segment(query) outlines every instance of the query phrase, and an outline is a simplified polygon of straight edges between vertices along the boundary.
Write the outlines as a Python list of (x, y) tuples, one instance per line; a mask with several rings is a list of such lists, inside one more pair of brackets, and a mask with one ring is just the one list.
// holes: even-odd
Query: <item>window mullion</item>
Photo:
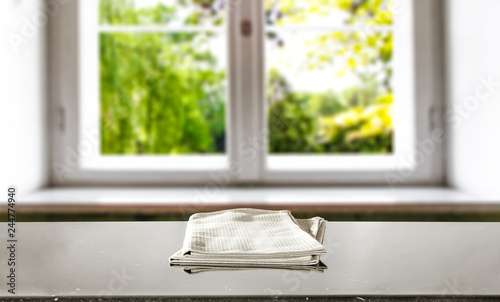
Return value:
[[(230, 151), (231, 161), (240, 167), (236, 182), (243, 183), (254, 183), (260, 180), (261, 169), (263, 158), (264, 145), (267, 139), (262, 128), (262, 101), (260, 97), (262, 91), (259, 84), (260, 72), (259, 64), (262, 64), (258, 54), (260, 35), (258, 23), (260, 14), (257, 1), (249, 1), (241, 0), (235, 2), (230, 11), (229, 24), (231, 56), (230, 72), (231, 98), (230, 110), (231, 130)], [(251, 35), (243, 35), (242, 27), (244, 22), (251, 22)]]

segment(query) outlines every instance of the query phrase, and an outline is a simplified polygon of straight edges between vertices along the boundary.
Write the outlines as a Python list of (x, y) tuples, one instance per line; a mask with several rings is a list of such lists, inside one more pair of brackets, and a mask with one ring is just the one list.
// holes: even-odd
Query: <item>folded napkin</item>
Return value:
[(238, 209), (192, 215), (188, 222), (183, 247), (169, 258), (172, 265), (226, 267), (250, 267), (254, 268), (267, 267), (276, 268), (306, 266), (314, 266), (319, 264), (319, 256), (327, 252), (321, 243), (323, 239), (327, 221), (319, 217), (303, 220), (297, 220), (292, 216), (290, 211), (273, 211), (250, 209)]
[(277, 267), (267, 266), (230, 266), (204, 265), (181, 265), (171, 264), (171, 266), (177, 266), (182, 267), (183, 271), (188, 274), (194, 274), (206, 272), (221, 271), (249, 270), (266, 269), (278, 269), (298, 271), (305, 272), (313, 272), (322, 273), (328, 268), (321, 260), (317, 265), (297, 266), (281, 266)]

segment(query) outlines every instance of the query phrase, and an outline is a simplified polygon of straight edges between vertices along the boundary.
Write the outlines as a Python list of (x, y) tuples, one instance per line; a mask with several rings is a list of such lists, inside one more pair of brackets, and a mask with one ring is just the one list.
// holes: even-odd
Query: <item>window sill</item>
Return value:
[[(329, 220), (384, 221), (476, 221), (500, 221), (500, 199), (486, 200), (448, 188), (430, 187), (398, 188), (399, 189), (358, 187), (344, 188), (294, 188), (290, 187), (272, 188), (227, 188), (209, 191), (204, 195), (204, 188), (186, 188), (67, 188), (45, 189), (31, 194), (19, 195), (16, 209), (22, 221), (102, 221), (125, 220), (141, 221), (148, 220), (187, 220), (192, 213), (215, 211), (234, 208), (257, 208), (273, 210), (289, 209), (298, 217), (322, 216)], [(0, 211), (7, 211), (4, 205), (0, 205)]]
[(222, 189), (210, 188), (191, 188), (66, 188), (44, 189), (33, 193), (20, 196), (19, 206), (164, 206), (175, 206), (179, 207), (200, 206), (209, 208), (214, 207), (244, 206), (259, 207), (280, 207), (284, 208), (298, 206), (380, 206), (425, 205), (429, 206), (442, 205), (477, 205), (481, 204), (500, 205), (500, 201), (493, 199), (489, 200), (448, 188), (432, 187), (399, 188), (395, 189), (387, 188), (371, 188), (367, 187), (355, 188), (289, 188), (285, 187), (273, 188), (226, 188)]

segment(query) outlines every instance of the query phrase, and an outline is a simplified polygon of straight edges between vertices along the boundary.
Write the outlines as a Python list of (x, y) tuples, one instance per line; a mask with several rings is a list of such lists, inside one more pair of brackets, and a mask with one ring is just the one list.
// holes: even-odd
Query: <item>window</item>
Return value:
[[(396, 167), (398, 156), (403, 156), (411, 150), (411, 94), (401, 86), (395, 87), (400, 98), (394, 99), (394, 80), (395, 76), (411, 82), (408, 72), (412, 67), (400, 60), (395, 71), (393, 47), (397, 48), (399, 55), (407, 55), (412, 46), (409, 40), (404, 41), (400, 30), (394, 44), (394, 22), (402, 30), (406, 16), (397, 1), (316, 1), (310, 0), (284, 1), (266, 0), (264, 6), (266, 13), (265, 44), (266, 82), (266, 95), (270, 128), (274, 124), (283, 124), (281, 129), (270, 132), (270, 146), (266, 164), (270, 169), (317, 170), (389, 169)], [(407, 14), (411, 6), (406, 6)]]
[[(414, 151), (419, 130), (426, 121), (415, 108), (415, 23), (413, 1), (395, 2), (391, 0), (334, 1), (306, 0), (206, 0), (90, 0), (78, 2), (79, 26), (78, 108), (75, 115), (77, 123), (75, 134), (78, 139), (70, 144), (80, 153), (78, 170), (69, 176), (71, 183), (111, 183), (152, 184), (201, 183), (214, 180), (214, 175), (226, 175), (227, 183), (312, 184), (385, 184), (384, 173), (398, 169), (401, 162)], [(411, 167), (418, 179), (434, 179), (431, 170)], [(96, 143), (88, 148), (82, 142), (86, 137)]]
[(208, 9), (189, 1), (141, 0), (100, 0), (81, 3), (85, 14), (83, 27), (92, 26), (92, 30), (85, 29), (82, 54), (84, 70), (82, 74), (83, 87), (88, 87), (93, 96), (83, 96), (82, 111), (83, 130), (88, 132), (98, 128), (99, 147), (94, 149), (94, 154), (82, 160), (84, 167), (97, 169), (124, 168), (177, 169), (220, 169), (225, 167), (226, 153), (227, 61), (227, 38), (225, 9), (214, 5)]

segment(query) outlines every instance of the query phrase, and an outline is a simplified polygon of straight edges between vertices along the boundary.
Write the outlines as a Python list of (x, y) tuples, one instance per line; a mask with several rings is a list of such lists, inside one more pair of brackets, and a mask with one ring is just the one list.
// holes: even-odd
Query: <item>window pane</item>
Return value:
[[(101, 154), (111, 155), (225, 154), (226, 87), (227, 54), (226, 49), (226, 35), (221, 31), (183, 30), (191, 26), (220, 25), (224, 22), (224, 4), (217, 0), (207, 2), (195, 0), (100, 0), (100, 24), (108, 27), (100, 33), (101, 147)], [(143, 25), (160, 25), (149, 32)], [(125, 31), (112, 26), (129, 25)]]
[(397, 3), (393, 0), (265, 0), (266, 19), (267, 25), (280, 26), (300, 25), (313, 26), (338, 26), (346, 24), (377, 26), (391, 25), (393, 21), (393, 12), (398, 8)]
[[(293, 1), (268, 1), (267, 3), (279, 3), (282, 9), (279, 15), (281, 19), (298, 25), (292, 28), (269, 27), (266, 32), (266, 64), (267, 80), (266, 97), (269, 110), (270, 136), (270, 153), (275, 154), (389, 154), (393, 153), (393, 122), (392, 109), (393, 99), (392, 76), (392, 32), (390, 26), (373, 28), (367, 27), (360, 30), (353, 24), (360, 20), (355, 9), (339, 4), (361, 2), (373, 5), (365, 9), (376, 12), (383, 1)], [(300, 26), (305, 23), (310, 25), (323, 18), (323, 12), (317, 8), (309, 8), (305, 17), (294, 20), (297, 9), (291, 2), (313, 5), (320, 3), (319, 8), (324, 9), (329, 6), (351, 17), (340, 21), (348, 23), (340, 29), (329, 30), (328, 26), (312, 29)], [(284, 9), (286, 3), (291, 5)]]
[(205, 1), (195, 0), (100, 0), (100, 25), (167, 25), (180, 26), (185, 25), (189, 26), (210, 25), (215, 26), (223, 24), (226, 16), (226, 5), (225, 0), (209, 0)]
[(101, 106), (102, 154), (168, 154), (225, 153), (225, 130), (226, 78), (224, 62), (226, 57), (225, 36), (209, 33), (101, 33), (100, 38), (101, 72)]

